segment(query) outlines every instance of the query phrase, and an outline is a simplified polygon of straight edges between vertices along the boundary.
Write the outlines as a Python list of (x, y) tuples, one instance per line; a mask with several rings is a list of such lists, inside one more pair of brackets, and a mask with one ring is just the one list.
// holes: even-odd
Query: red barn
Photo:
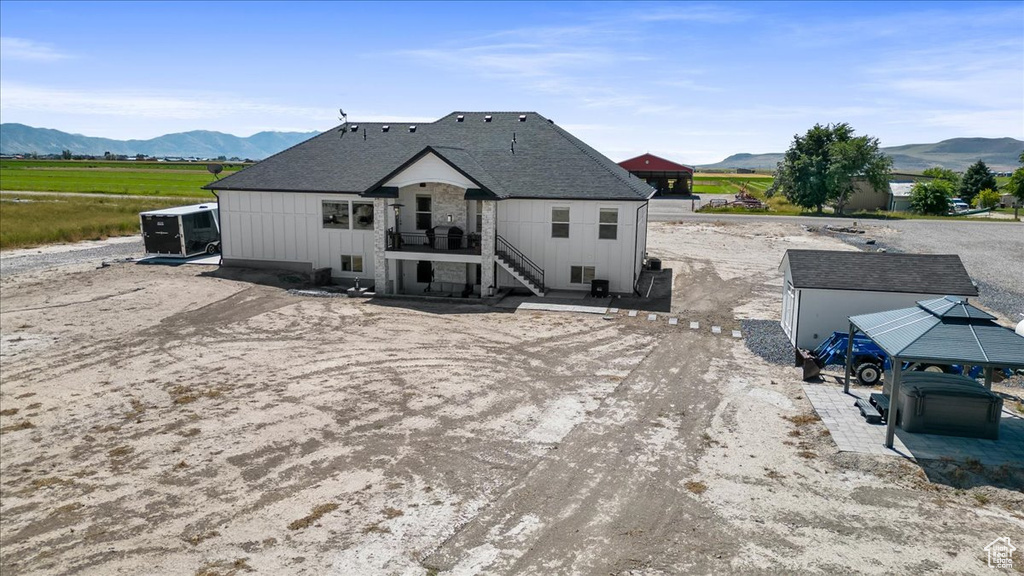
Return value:
[(693, 178), (694, 168), (689, 166), (682, 165), (648, 153), (619, 163), (620, 166), (639, 178), (643, 179), (657, 190), (658, 195), (674, 194), (681, 195), (692, 195)]

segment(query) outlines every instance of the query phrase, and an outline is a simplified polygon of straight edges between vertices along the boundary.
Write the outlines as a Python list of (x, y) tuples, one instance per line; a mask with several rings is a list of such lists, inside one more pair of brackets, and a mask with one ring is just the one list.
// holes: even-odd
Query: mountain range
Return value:
[[(106, 151), (116, 155), (215, 158), (221, 156), (260, 160), (312, 137), (318, 132), (286, 132), (264, 131), (245, 138), (219, 132), (201, 130), (163, 135), (149, 140), (121, 140), (93, 137), (13, 123), (0, 124), (0, 154), (61, 154), (65, 149), (76, 155), (103, 156)], [(981, 158), (994, 171), (1012, 171), (1019, 165), (1018, 158), (1024, 147), (1024, 141), (1007, 138), (954, 138), (931, 144), (914, 144), (881, 148), (894, 162), (893, 170), (900, 172), (918, 172), (935, 165), (962, 171)], [(774, 169), (784, 156), (780, 153), (734, 154), (717, 163), (696, 166), (702, 169)]]
[[(1024, 141), (1007, 138), (954, 138), (931, 144), (913, 144), (890, 147), (882, 147), (881, 151), (893, 159), (893, 170), (897, 172), (919, 172), (932, 166), (940, 166), (957, 171), (962, 171), (979, 160), (983, 160), (992, 171), (1012, 171), (1019, 166), (1019, 157), (1024, 148)], [(746, 153), (734, 154), (717, 163), (696, 166), (701, 169), (775, 169), (785, 154), (781, 153), (750, 154)]]
[(75, 155), (103, 156), (106, 151), (116, 155), (134, 156), (138, 154), (159, 157), (184, 157), (215, 158), (219, 156), (245, 158), (256, 160), (262, 159), (315, 136), (318, 132), (286, 132), (264, 131), (245, 138), (219, 132), (201, 130), (169, 134), (146, 140), (119, 140), (72, 134), (52, 129), (38, 128), (16, 123), (0, 123), (0, 154), (24, 154), (33, 152), (41, 155), (60, 154), (66, 149)]

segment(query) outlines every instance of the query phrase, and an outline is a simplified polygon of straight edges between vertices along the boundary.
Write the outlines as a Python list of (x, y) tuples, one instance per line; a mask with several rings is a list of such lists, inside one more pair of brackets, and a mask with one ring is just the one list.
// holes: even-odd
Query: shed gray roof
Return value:
[(1008, 367), (1024, 367), (1024, 338), (995, 323), (992, 316), (955, 297), (947, 297), (917, 302), (919, 306), (850, 317), (850, 322), (892, 356), (908, 360), (930, 361), (940, 364), (963, 364)]
[(812, 250), (791, 250), (786, 252), (780, 267), (784, 267), (788, 261), (791, 272), (793, 287), (798, 288), (889, 292), (920, 294), (946, 294), (962, 296), (978, 296), (978, 290), (957, 255), (889, 253), (873, 252)]
[(408, 124), (348, 122), (205, 187), (214, 190), (284, 191), (369, 194), (401, 169), (427, 153), (434, 153), (479, 186), (499, 198), (535, 198), (613, 200), (646, 200), (654, 193), (654, 189), (575, 137), (537, 113), (501, 112), (454, 112), (432, 123), (417, 124), (413, 133)]

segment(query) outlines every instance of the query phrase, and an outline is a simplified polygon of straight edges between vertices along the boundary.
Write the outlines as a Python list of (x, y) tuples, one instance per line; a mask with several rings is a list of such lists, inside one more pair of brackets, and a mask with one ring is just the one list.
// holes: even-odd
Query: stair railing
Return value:
[(505, 259), (510, 266), (531, 282), (538, 287), (540, 292), (544, 292), (545, 288), (544, 279), (544, 270), (535, 263), (501, 236), (497, 234), (496, 239), (495, 253), (499, 256)]

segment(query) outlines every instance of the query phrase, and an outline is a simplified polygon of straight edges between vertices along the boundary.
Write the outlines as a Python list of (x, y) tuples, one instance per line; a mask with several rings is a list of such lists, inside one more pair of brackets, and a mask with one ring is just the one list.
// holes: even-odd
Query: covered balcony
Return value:
[(391, 252), (413, 252), (423, 254), (442, 254), (481, 255), (481, 238), (480, 234), (473, 232), (467, 234), (461, 228), (454, 226), (436, 226), (427, 230), (412, 232), (396, 232), (393, 227), (388, 229), (386, 251)]

